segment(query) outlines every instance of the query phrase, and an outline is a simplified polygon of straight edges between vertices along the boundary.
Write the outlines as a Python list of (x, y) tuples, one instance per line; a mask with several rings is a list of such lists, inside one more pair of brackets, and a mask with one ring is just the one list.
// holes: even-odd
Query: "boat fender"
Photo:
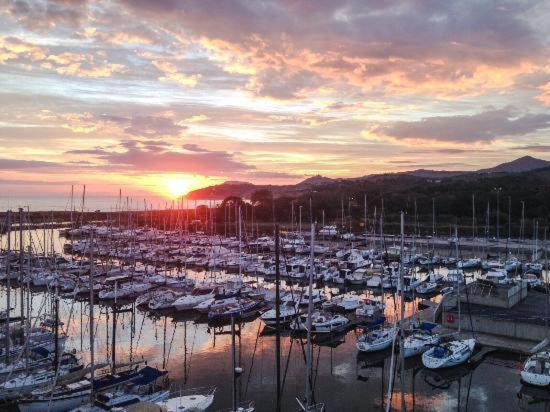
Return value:
[(447, 316), (447, 322), (450, 323), (454, 323), (455, 319), (453, 314), (451, 313), (450, 312)]

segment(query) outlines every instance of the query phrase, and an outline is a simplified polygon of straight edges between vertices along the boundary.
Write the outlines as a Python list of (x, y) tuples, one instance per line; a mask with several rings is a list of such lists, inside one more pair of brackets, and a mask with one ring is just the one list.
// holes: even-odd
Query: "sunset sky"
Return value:
[(197, 187), (229, 180), (269, 183), (293, 183), (315, 174), (344, 177), (421, 168), (471, 171), (526, 155), (550, 159), (550, 1), (364, 1), (303, 0), (291, 1), (188, 1), (178, 0), (94, 1), (62, 0), (0, 1), (0, 191), (4, 193), (66, 195), (72, 184), (88, 184), (92, 193), (117, 195), (119, 188), (132, 195), (176, 196)]

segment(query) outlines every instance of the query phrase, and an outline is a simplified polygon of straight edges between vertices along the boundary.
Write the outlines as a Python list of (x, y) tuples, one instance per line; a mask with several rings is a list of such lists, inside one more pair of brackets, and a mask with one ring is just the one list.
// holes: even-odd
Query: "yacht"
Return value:
[(380, 351), (389, 348), (392, 344), (394, 340), (397, 335), (398, 329), (393, 326), (382, 328), (372, 330), (364, 333), (359, 337), (356, 345), (358, 350), (362, 352), (369, 352)]
[(474, 338), (470, 339), (455, 340), (437, 345), (422, 354), (422, 364), (429, 369), (437, 369), (450, 367), (462, 364), (471, 358), (476, 342)]
[(155, 403), (160, 406), (160, 410), (166, 412), (204, 411), (213, 404), (216, 387), (210, 388), (198, 388), (180, 392), (179, 395), (160, 402)]
[(429, 281), (428, 282), (424, 282), (417, 286), (415, 290), (419, 294), (428, 294), (436, 292), (438, 287), (437, 283)]
[(215, 292), (215, 288), (208, 286), (202, 286), (200, 287), (195, 287), (191, 294), (183, 296), (174, 301), (174, 305), (177, 310), (187, 310), (192, 309), (203, 301), (214, 298), (216, 294)]
[[(287, 303), (279, 305), (280, 324), (283, 325), (289, 324), (291, 321), (301, 314), (300, 310), (297, 306), (292, 304)], [(267, 326), (276, 326), (276, 309), (275, 308), (268, 310), (261, 315), (260, 318)]]
[(440, 338), (438, 334), (431, 333), (431, 331), (421, 330), (422, 329), (414, 331), (408, 336), (404, 339), (402, 348), (404, 357), (406, 358), (422, 354), (435, 345), (439, 344)]
[(550, 351), (543, 351), (535, 354), (528, 358), (523, 366), (521, 373), (521, 379), (526, 383), (537, 386), (550, 386)]

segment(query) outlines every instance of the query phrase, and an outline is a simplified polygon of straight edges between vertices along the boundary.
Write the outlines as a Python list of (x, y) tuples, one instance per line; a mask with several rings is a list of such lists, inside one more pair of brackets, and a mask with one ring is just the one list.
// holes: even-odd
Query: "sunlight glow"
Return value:
[(172, 178), (165, 181), (166, 190), (167, 194), (173, 197), (178, 197), (186, 194), (191, 190), (192, 182), (184, 178)]

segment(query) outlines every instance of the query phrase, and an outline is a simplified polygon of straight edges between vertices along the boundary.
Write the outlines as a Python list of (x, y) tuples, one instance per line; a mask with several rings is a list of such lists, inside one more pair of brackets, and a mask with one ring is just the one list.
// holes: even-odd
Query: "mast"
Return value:
[(522, 207), (521, 215), (520, 234), (520, 240), (523, 241), (525, 233), (525, 202), (523, 201), (521, 201)]
[(344, 231), (344, 206), (343, 197), (341, 200), (341, 221), (342, 231)]
[(436, 232), (435, 227), (435, 198), (432, 198), (432, 254), (435, 255), (435, 236)]
[(236, 359), (236, 353), (235, 330), (235, 324), (234, 315), (231, 315), (231, 324), (232, 358), (232, 411), (235, 412), (237, 411), (237, 394), (236, 377), (237, 372)]
[(54, 371), (57, 373), (59, 366), (59, 299), (58, 292), (56, 286), (56, 292), (54, 300), (55, 327), (54, 344)]
[(476, 239), (475, 238), (475, 194), (472, 194), (472, 240)]
[(508, 196), (508, 239), (512, 239), (512, 197), (510, 196)]
[(307, 331), (307, 344), (306, 361), (307, 365), (306, 388), (306, 411), (309, 411), (313, 405), (312, 388), (312, 363), (313, 355), (312, 351), (313, 349), (311, 339), (312, 318), (313, 306), (312, 294), (314, 271), (314, 247), (315, 227), (314, 223), (311, 224), (310, 237), (311, 241), (310, 246), (310, 270), (308, 290), (309, 295), (308, 304)]
[(497, 199), (496, 226), (496, 233), (497, 241), (500, 241), (500, 206), (499, 195), (502, 188), (498, 187), (500, 188), (495, 189), (497, 190)]
[[(404, 347), (404, 321), (405, 313), (404, 290), (404, 274), (405, 268), (403, 263), (404, 257), (404, 212), (400, 212), (400, 231), (401, 235), (399, 272), (400, 294), (400, 331), (399, 335), (400, 339), (400, 349)], [(406, 411), (404, 392), (405, 367), (404, 350), (400, 350), (401, 377), (401, 410)]]
[(7, 315), (5, 329), (6, 327), (5, 336), (5, 363), (8, 364), (9, 363), (10, 341), (10, 328), (11, 296), (11, 280), (10, 282), (11, 274), (11, 210), (7, 210), (7, 254), (6, 261), (7, 259), (6, 270), (7, 291), (6, 300), (6, 313)]
[(20, 314), (21, 320), (20, 322), (22, 326), (24, 323), (24, 302), (23, 273), (23, 262), (24, 258), (23, 237), (23, 208), (19, 208), (19, 274), (20, 296)]
[(90, 398), (90, 402), (93, 406), (94, 402), (94, 397), (95, 397), (93, 384), (94, 380), (94, 313), (94, 296), (93, 281), (94, 267), (93, 244), (93, 231), (91, 231), (90, 244), (90, 269), (89, 282), (90, 300), (89, 305), (90, 327), (89, 337), (90, 341), (90, 362), (91, 366), (90, 375), (91, 387)]
[(276, 223), (275, 230), (275, 303), (276, 325), (276, 371), (277, 387), (276, 412), (281, 412), (281, 367), (280, 363), (281, 347), (280, 324), (280, 255), (279, 232), (279, 225)]
[[(30, 299), (31, 290), (30, 289), (30, 276), (27, 276), (27, 280), (26, 284), (27, 288), (26, 313), (25, 324), (26, 331), (25, 336), (30, 336), (30, 318), (31, 314)], [(28, 371), (29, 353), (29, 339), (25, 339), (25, 359), (26, 371)], [(32, 256), (32, 252), (30, 244), (28, 246), (28, 273), (31, 274)]]
[[(460, 281), (460, 276), (457, 272), (457, 294), (458, 316), (458, 334), (460, 334), (461, 330), (461, 315), (460, 286), (461, 282)], [(457, 258), (458, 259), (459, 250), (458, 245), (458, 232), (456, 224), (455, 227), (456, 248)]]
[(70, 217), (71, 225), (72, 227), (73, 217), (74, 199), (74, 185), (71, 185), (71, 192), (70, 209)]
[(367, 195), (365, 192), (364, 197), (364, 225), (365, 241), (365, 245), (367, 245)]
[(241, 208), (239, 205), (238, 212), (238, 229), (239, 249), (239, 279), (242, 280), (242, 239), (241, 218)]

